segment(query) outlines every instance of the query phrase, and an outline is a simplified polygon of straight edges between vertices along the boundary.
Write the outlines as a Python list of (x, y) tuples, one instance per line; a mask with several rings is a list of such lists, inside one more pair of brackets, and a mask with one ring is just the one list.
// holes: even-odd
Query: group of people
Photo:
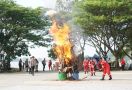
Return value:
[(26, 70), (26, 72), (28, 72), (33, 75), (34, 75), (34, 71), (38, 72), (38, 63), (39, 63), (37, 59), (36, 59), (34, 56), (30, 57), (29, 61), (27, 58), (25, 62), (23, 62), (21, 58), (19, 61), (19, 71)]
[[(95, 59), (88, 58), (85, 58), (83, 62), (84, 69), (84, 73), (87, 75), (89, 71), (91, 76), (96, 76), (95, 71), (96, 73), (96, 69), (100, 69), (98, 70), (103, 71), (103, 74), (101, 80), (104, 80), (106, 74), (110, 75), (109, 76), (109, 80), (113, 79), (112, 78), (112, 76), (110, 70), (110, 66), (108, 62), (103, 58), (99, 58), (101, 59), (97, 62)], [(28, 59), (24, 62), (22, 62), (21, 58), (19, 61), (19, 71), (21, 71), (25, 69), (25, 70), (33, 75), (34, 75), (34, 71), (38, 72), (38, 63), (39, 63), (37, 59), (33, 56), (29, 58), (31, 59), (29, 61)], [(52, 68), (52, 62), (50, 59), (48, 62), (48, 67), (49, 71), (52, 70), (53, 70), (54, 66)], [(121, 67), (123, 71), (125, 66), (125, 61), (123, 57), (120, 63), (121, 63)], [(45, 71), (46, 61), (45, 57), (42, 61), (43, 69), (43, 71)]]
[[(25, 70), (27, 72), (32, 73), (30, 74), (34, 75), (34, 71), (37, 72), (38, 72), (38, 67), (39, 61), (38, 61), (34, 56), (30, 57), (29, 61), (27, 58), (25, 62), (22, 61), (22, 59), (20, 59), (18, 64), (19, 68), (19, 71)], [(42, 61), (43, 69), (43, 71), (45, 71), (46, 61), (45, 57)], [(49, 59), (48, 64), (49, 71), (52, 70), (52, 61), (50, 60)]]
[[(101, 80), (104, 80), (106, 74), (108, 74), (109, 78), (110, 81), (112, 78), (110, 67), (110, 65), (108, 61), (103, 58), (100, 58), (99, 62), (98, 60), (98, 64), (96, 60), (86, 58), (85, 60), (84, 58), (83, 64), (84, 68), (84, 72), (86, 75), (89, 71), (91, 74), (91, 76), (95, 75), (95, 70), (98, 69), (103, 72), (103, 74)], [(121, 66), (121, 68), (123, 71), (126, 63), (124, 58), (122, 58), (120, 62)]]
[(85, 60), (84, 58), (83, 64), (84, 68), (84, 72), (86, 75), (89, 71), (91, 74), (91, 76), (95, 75), (96, 65), (96, 61), (92, 59), (87, 58)]
[(98, 67), (99, 70), (103, 71), (103, 74), (101, 80), (104, 80), (106, 74), (110, 75), (109, 76), (109, 80), (113, 79), (112, 78), (112, 76), (110, 70), (110, 66), (106, 60), (103, 59), (105, 58), (100, 58), (99, 62), (97, 64), (96, 60), (86, 58), (83, 62), (84, 69), (84, 73), (87, 74), (89, 71), (91, 74), (91, 76), (95, 75), (95, 71), (97, 68), (95, 67)]
[[(48, 62), (48, 67), (49, 71), (53, 70), (52, 65), (52, 61), (50, 59)], [(43, 67), (43, 71), (45, 71), (46, 61), (45, 57), (42, 62)]]

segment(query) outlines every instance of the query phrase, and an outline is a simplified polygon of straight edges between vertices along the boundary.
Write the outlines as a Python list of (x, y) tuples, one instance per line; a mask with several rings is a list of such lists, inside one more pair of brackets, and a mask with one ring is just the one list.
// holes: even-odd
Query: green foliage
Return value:
[(128, 47), (129, 47), (132, 52), (132, 29), (131, 31), (132, 27), (132, 24), (131, 27), (126, 33), (128, 43), (129, 44), (125, 46)]
[(72, 19), (72, 13), (71, 15), (72, 11), (72, 8), (75, 1), (76, 0), (57, 0), (56, 3), (56, 10), (57, 10), (59, 14), (59, 18), (60, 16), (63, 20), (68, 21)]
[(131, 32), (132, 24), (132, 1), (130, 0), (81, 0), (75, 4), (74, 11), (75, 9), (74, 16), (75, 17), (74, 19), (76, 23), (84, 29), (86, 34), (93, 40), (96, 42), (94, 43), (100, 42), (110, 50), (113, 54), (114, 55), (118, 58), (119, 55), (121, 51), (126, 45), (131, 43), (130, 34), (127, 33)]
[(48, 49), (48, 57), (52, 58), (54, 61), (57, 57), (57, 55), (55, 53), (54, 49), (52, 47), (49, 51)]
[(49, 42), (50, 40), (51, 39), (44, 37), (47, 35), (47, 31), (46, 31), (45, 27), (49, 25), (49, 24), (48, 20), (44, 16), (42, 12), (43, 11), (42, 8), (35, 8), (37, 9), (28, 8), (17, 5), (14, 1), (10, 0), (0, 0), (0, 51), (3, 50), (7, 53), (7, 59), (11, 60), (17, 56), (25, 55), (29, 55), (28, 46), (32, 43), (36, 45), (47, 46), (46, 42)]

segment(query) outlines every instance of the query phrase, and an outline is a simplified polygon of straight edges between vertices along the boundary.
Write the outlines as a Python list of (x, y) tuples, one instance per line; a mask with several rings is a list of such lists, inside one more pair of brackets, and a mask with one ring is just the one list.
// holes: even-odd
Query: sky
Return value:
[[(26, 7), (36, 8), (41, 6), (42, 7), (54, 9), (55, 7), (56, 0), (13, 0), (17, 2), (15, 3), (19, 3), (18, 4), (23, 6)], [(47, 48), (43, 47), (37, 47), (33, 49), (29, 49), (31, 54), (32, 55), (36, 57), (37, 58), (48, 58), (47, 52)], [(95, 53), (95, 49), (92, 47), (86, 46), (85, 51), (85, 56), (88, 55), (89, 56), (93, 56)]]
[(15, 2), (21, 5), (26, 7), (30, 7), (34, 8), (42, 6), (42, 7), (51, 8), (53, 9), (55, 6), (55, 4), (56, 0), (15, 0), (13, 1), (17, 1)]

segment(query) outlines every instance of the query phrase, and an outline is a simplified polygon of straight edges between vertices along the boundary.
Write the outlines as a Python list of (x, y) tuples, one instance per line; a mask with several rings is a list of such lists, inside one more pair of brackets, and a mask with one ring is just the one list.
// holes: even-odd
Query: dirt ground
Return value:
[(83, 77), (85, 76), (83, 72), (80, 72), (79, 75), (80, 80), (76, 81), (67, 81), (69, 80), (63, 81), (59, 81), (58, 78), (58, 73), (56, 72), (51, 72), (45, 71), (47, 72), (41, 72), (35, 73), (35, 76), (33, 76), (25, 72), (17, 73), (0, 73), (0, 90), (84, 90), (88, 89), (93, 90), (132, 90), (132, 71), (112, 71), (113, 80), (108, 80), (109, 77), (107, 75), (104, 81), (101, 81), (100, 79), (102, 75), (102, 72), (96, 72), (96, 76), (92, 76), (91, 78), (90, 74), (87, 79), (82, 80)]

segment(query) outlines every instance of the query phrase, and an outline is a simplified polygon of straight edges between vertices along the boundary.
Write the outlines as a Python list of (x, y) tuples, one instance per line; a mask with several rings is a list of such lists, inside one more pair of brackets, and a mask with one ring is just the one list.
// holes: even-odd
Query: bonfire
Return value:
[(74, 53), (72, 47), (73, 49), (73, 46), (70, 40), (70, 35), (69, 37), (70, 32), (70, 28), (69, 27), (65, 22), (61, 20), (57, 20), (54, 16), (55, 13), (56, 15), (56, 12), (51, 11), (47, 13), (51, 16), (52, 22), (52, 27), (50, 29), (50, 33), (53, 37), (54, 41), (55, 42), (53, 46), (54, 52), (56, 54), (60, 64), (59, 71), (59, 73), (61, 73), (67, 76), (65, 77), (68, 78), (72, 76), (72, 73), (74, 69), (73, 70), (73, 66), (75, 66), (75, 58)]

